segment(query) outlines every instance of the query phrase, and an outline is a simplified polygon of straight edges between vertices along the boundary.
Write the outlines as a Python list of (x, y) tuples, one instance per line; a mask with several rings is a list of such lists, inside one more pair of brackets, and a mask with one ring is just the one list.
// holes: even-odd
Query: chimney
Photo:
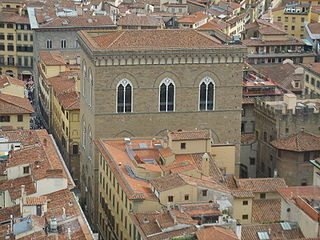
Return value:
[(203, 175), (208, 176), (209, 176), (210, 168), (210, 159), (208, 153), (204, 153), (202, 157), (201, 167), (202, 173)]
[(283, 99), (285, 104), (287, 104), (287, 108), (288, 110), (291, 109), (293, 110), (293, 113), (295, 113), (295, 109), (297, 102), (297, 98), (295, 94), (284, 94), (284, 95)]
[(23, 204), (24, 204), (26, 200), (25, 185), (21, 185), (21, 199)]
[(68, 240), (69, 240), (73, 239), (71, 237), (71, 230), (70, 226), (67, 230), (68, 238)]
[(62, 208), (62, 212), (63, 210), (62, 217), (64, 220), (66, 217), (66, 210), (63, 206)]

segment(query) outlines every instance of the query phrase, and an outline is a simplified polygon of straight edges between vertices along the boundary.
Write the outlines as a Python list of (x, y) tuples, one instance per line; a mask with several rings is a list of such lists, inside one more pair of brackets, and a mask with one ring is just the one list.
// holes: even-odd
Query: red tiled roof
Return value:
[(241, 42), (246, 46), (274, 46), (279, 45), (277, 46), (290, 45), (297, 45), (302, 46), (307, 45), (302, 41), (297, 39), (287, 40), (275, 40), (265, 41), (257, 39), (246, 39)]
[(210, 139), (210, 134), (208, 130), (177, 130), (179, 131), (174, 131), (169, 133), (173, 141), (178, 140), (195, 140)]
[(255, 135), (253, 134), (242, 134), (241, 137), (241, 143), (245, 143), (251, 141), (255, 139)]
[(170, 174), (170, 175), (157, 178), (153, 179), (150, 180), (151, 185), (159, 192), (167, 191), (168, 190), (183, 186), (183, 185), (187, 185), (187, 184), (179, 174)]
[(90, 42), (95, 49), (114, 50), (132, 50), (136, 49), (140, 50), (145, 49), (150, 49), (154, 50), (159, 49), (186, 49), (195, 48), (199, 49), (206, 48), (216, 48), (218, 47), (225, 48), (226, 46), (221, 45), (219, 40), (191, 29), (161, 29), (153, 30), (149, 30), (126, 30), (111, 32), (98, 36), (94, 37), (90, 37), (88, 33), (82, 31), (80, 34)]
[[(316, 62), (312, 63), (307, 63), (301, 65), (304, 67), (304, 68), (317, 74), (320, 75), (320, 62)], [(320, 27), (320, 22), (319, 24), (319, 29)]]
[(269, 239), (289, 239), (302, 238), (304, 237), (300, 229), (299, 228), (295, 228), (290, 230), (283, 230), (283, 229), (280, 223), (275, 223), (273, 224), (258, 224), (242, 225), (241, 232), (241, 239), (260, 240), (257, 233), (260, 232), (267, 232), (269, 236)]
[(267, 223), (280, 221), (281, 217), (281, 200), (279, 199), (256, 199), (258, 200), (253, 200), (252, 211), (252, 217), (254, 222), (259, 223)]
[(312, 34), (320, 34), (320, 23), (310, 23), (307, 25), (309, 29)]
[(151, 16), (140, 16), (132, 14), (127, 14), (119, 19), (117, 23), (118, 26), (138, 26), (161, 27), (161, 26), (163, 22), (161, 19)]
[(285, 187), (287, 186), (284, 179), (282, 178), (252, 178), (248, 179), (235, 179), (237, 185), (240, 189), (248, 191), (251, 191), (255, 193), (257, 193), (276, 192), (278, 188)]
[(238, 238), (234, 232), (230, 229), (227, 229), (223, 227), (217, 226), (211, 226), (213, 227), (209, 227), (196, 231), (196, 235), (198, 240), (212, 240), (214, 235), (214, 240), (238, 240)]
[[(15, 205), (11, 207), (8, 207), (0, 209), (0, 222), (7, 220), (8, 220), (8, 216), (13, 215), (11, 216), (16, 217), (21, 216), (20, 209), (20, 205)], [(1, 237), (1, 233), (0, 235)]]
[(0, 113), (3, 114), (30, 114), (34, 112), (34, 110), (31, 104), (28, 99), (29, 98), (23, 98), (16, 96), (5, 94), (0, 94)]
[(295, 187), (291, 187), (281, 188), (277, 189), (277, 190), (281, 196), (283, 198), (287, 201), (291, 201), (298, 197), (300, 197), (310, 199), (316, 199), (320, 200), (320, 186), (293, 186)]
[(320, 149), (320, 136), (318, 136), (305, 132), (299, 132), (299, 133), (288, 136), (271, 142), (271, 145), (278, 149), (290, 151), (300, 152), (311, 151), (319, 151)]
[(26, 197), (25, 202), (23, 202), (23, 205), (29, 206), (38, 205), (42, 205), (46, 203), (47, 201), (47, 197), (45, 196), (40, 196), (36, 197)]
[(24, 87), (24, 82), (20, 80), (13, 78), (9, 76), (4, 75), (0, 75), (0, 88), (3, 88), (7, 86), (8, 85), (18, 85)]
[(28, 16), (20, 15), (16, 13), (7, 13), (1, 12), (0, 17), (0, 22), (5, 23), (16, 23), (29, 24), (29, 20)]
[(41, 51), (39, 52), (40, 58), (47, 66), (65, 65), (65, 61), (60, 51)]
[(21, 197), (21, 186), (24, 185), (25, 185), (25, 191), (27, 195), (33, 194), (36, 193), (35, 183), (32, 177), (29, 174), (29, 176), (17, 178), (16, 179), (8, 180), (0, 184), (0, 188), (2, 192), (3, 191), (8, 190), (11, 200), (14, 200)]
[(177, 20), (180, 23), (196, 23), (201, 21), (209, 17), (207, 14), (201, 12), (197, 12), (187, 16), (182, 17)]

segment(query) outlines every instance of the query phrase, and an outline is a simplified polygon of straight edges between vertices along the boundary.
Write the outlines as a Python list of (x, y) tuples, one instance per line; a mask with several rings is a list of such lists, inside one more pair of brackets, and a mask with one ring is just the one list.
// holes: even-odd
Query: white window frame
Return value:
[(89, 104), (90, 108), (92, 106), (93, 94), (93, 77), (91, 68), (90, 67), (88, 71), (89, 73), (89, 77), (88, 77), (90, 89), (89, 90)]
[[(116, 113), (128, 113), (133, 112), (133, 85), (131, 81), (125, 78), (121, 80), (120, 80), (117, 85), (116, 88)], [(118, 87), (122, 84), (124, 88), (124, 107), (123, 112), (118, 112)], [(125, 89), (128, 84), (131, 86), (131, 110), (130, 112), (126, 112), (125, 109)]]
[[(175, 107), (176, 101), (176, 86), (174, 82), (171, 78), (166, 77), (160, 82), (158, 92), (159, 97), (158, 102), (158, 111), (161, 112), (173, 112), (177, 109)], [(168, 111), (167, 107), (168, 105), (168, 86), (172, 83), (174, 87), (174, 92), (173, 107), (173, 111)], [(161, 85), (164, 84), (166, 85), (166, 109), (165, 111), (161, 111), (160, 109), (161, 105), (160, 106), (161, 95), (160, 97)]]
[(82, 92), (82, 96), (85, 96), (85, 91), (86, 87), (85, 89), (86, 76), (87, 66), (86, 68), (86, 63), (84, 60), (82, 63), (82, 84), (81, 88)]
[[(204, 77), (199, 84), (199, 88), (198, 101), (198, 111), (210, 111), (214, 111), (215, 109), (215, 99), (216, 95), (215, 88), (216, 90), (216, 85), (212, 78), (208, 77)], [(206, 99), (205, 110), (201, 110), (200, 108), (201, 86), (202, 83), (205, 83), (206, 85)], [(213, 85), (213, 108), (212, 110), (210, 109), (208, 110), (207, 107), (208, 106), (207, 99), (208, 90), (208, 86), (211, 82)]]

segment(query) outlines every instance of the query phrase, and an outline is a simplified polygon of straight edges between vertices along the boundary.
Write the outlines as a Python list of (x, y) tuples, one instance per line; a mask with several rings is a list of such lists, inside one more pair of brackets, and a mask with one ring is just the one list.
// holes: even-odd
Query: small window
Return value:
[(280, 22), (281, 22), (281, 16), (278, 16), (277, 21)]
[(47, 49), (51, 49), (52, 47), (52, 42), (49, 38), (46, 42), (46, 47)]
[(10, 116), (0, 116), (0, 122), (10, 122)]
[(303, 22), (304, 24), (305, 19), (303, 16), (301, 19), (302, 24)]
[(248, 205), (248, 201), (246, 199), (244, 202), (243, 200), (243, 205)]
[(255, 158), (254, 157), (250, 157), (249, 159), (250, 163), (250, 165), (255, 165)]
[(181, 149), (186, 149), (186, 143), (181, 143)]
[(314, 87), (315, 85), (315, 79), (313, 78), (311, 78), (311, 83)]
[(306, 75), (305, 80), (308, 84), (309, 82), (309, 75)]
[(202, 196), (207, 196), (208, 190), (202, 190)]
[(13, 28), (13, 24), (7, 24), (7, 28)]
[(25, 174), (29, 174), (30, 171), (29, 166), (25, 166), (27, 167), (23, 167), (23, 173)]
[(295, 30), (295, 26), (291, 26), (291, 30)]
[(23, 115), (18, 115), (17, 119), (19, 123), (20, 122), (23, 122)]
[(189, 195), (187, 194), (185, 195), (184, 196), (184, 200), (187, 201), (189, 200)]
[(175, 197), (171, 196), (168, 196), (168, 202), (173, 202), (173, 198)]
[(285, 17), (285, 22), (288, 22), (288, 17)]
[(260, 193), (260, 199), (266, 199), (266, 193)]
[(246, 214), (244, 215), (242, 215), (242, 219), (244, 220), (248, 220), (248, 215)]
[(64, 39), (62, 40), (61, 41), (61, 48), (66, 48), (67, 47), (67, 43), (65, 39)]

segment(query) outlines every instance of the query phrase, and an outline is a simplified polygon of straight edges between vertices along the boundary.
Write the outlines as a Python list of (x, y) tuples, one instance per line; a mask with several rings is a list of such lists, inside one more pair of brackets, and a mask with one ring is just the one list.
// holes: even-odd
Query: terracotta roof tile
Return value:
[(287, 186), (283, 178), (251, 178), (249, 179), (236, 179), (236, 183), (239, 189), (250, 191), (257, 193), (276, 192), (278, 188), (285, 187)]
[(277, 190), (281, 196), (283, 198), (287, 201), (294, 201), (295, 198), (300, 197), (310, 199), (319, 199), (320, 201), (320, 186), (297, 186), (295, 187), (291, 187), (281, 188), (277, 189)]
[(274, 46), (295, 45), (302, 46), (307, 45), (302, 41), (297, 39), (289, 40), (275, 40), (265, 41), (257, 39), (246, 39), (241, 42), (246, 46)]
[(23, 98), (16, 96), (5, 94), (0, 94), (0, 113), (3, 114), (30, 114), (34, 112), (34, 110), (31, 104), (28, 99), (29, 98)]
[(299, 132), (299, 133), (288, 136), (271, 142), (271, 145), (278, 149), (290, 151), (300, 152), (311, 151), (319, 151), (320, 149), (320, 136), (318, 136), (305, 132)]
[(90, 38), (92, 43), (96, 49), (114, 50), (153, 49), (170, 49), (209, 48), (223, 47), (218, 40), (214, 38), (207, 35), (202, 34), (194, 30), (190, 29), (159, 29), (155, 30), (125, 30), (107, 33), (102, 35)]
[(259, 223), (267, 223), (280, 221), (281, 217), (281, 200), (279, 199), (256, 199), (258, 200), (253, 200), (252, 211), (252, 217), (254, 222)]
[(312, 34), (320, 34), (320, 23), (310, 23), (307, 25)]
[(140, 16), (132, 14), (127, 14), (119, 19), (117, 23), (118, 26), (142, 26), (157, 27), (161, 27), (161, 26), (163, 23), (162, 19), (157, 18), (152, 16)]
[(27, 206), (38, 205), (42, 205), (46, 203), (47, 201), (47, 197), (45, 196), (40, 196), (36, 197), (26, 197), (26, 199), (24, 203), (22, 204)]
[(198, 12), (194, 13), (190, 15), (182, 17), (177, 20), (180, 23), (196, 23), (201, 21), (209, 17), (210, 16), (206, 14), (201, 12)]
[(25, 191), (27, 195), (33, 194), (36, 193), (35, 183), (32, 177), (32, 176), (29, 175), (29, 176), (17, 178), (16, 179), (8, 180), (0, 184), (0, 187), (1, 191), (5, 191), (5, 190), (9, 191), (10, 198), (13, 200), (14, 200), (21, 197), (21, 186), (24, 185), (25, 185)]
[(290, 230), (283, 230), (283, 229), (280, 223), (276, 223), (272, 224), (258, 224), (242, 225), (241, 234), (241, 239), (260, 240), (258, 236), (258, 232), (264, 232), (268, 233), (269, 237), (269, 239), (289, 239), (302, 238), (304, 237), (300, 229), (298, 228), (294, 228)]
[(13, 217), (16, 217), (21, 216), (20, 209), (20, 205), (15, 205), (11, 207), (8, 207), (0, 209), (0, 222), (2, 222), (6, 220), (8, 220), (8, 216), (13, 215)]
[(238, 240), (238, 239), (235, 233), (231, 230), (223, 227), (217, 226), (211, 226), (213, 227), (209, 227), (196, 231), (196, 235), (198, 240), (211, 240), (214, 235), (214, 240)]
[(255, 139), (255, 135), (253, 134), (242, 134), (241, 137), (241, 143), (244, 143), (253, 141)]
[(177, 130), (179, 131), (174, 131), (169, 133), (173, 141), (178, 140), (195, 140), (210, 139), (210, 134), (208, 130), (180, 130), (182, 131)]
[(62, 55), (60, 51), (39, 51), (40, 59), (48, 66), (65, 65), (65, 60)]
[(157, 178), (153, 179), (150, 180), (151, 185), (159, 192), (167, 191), (168, 190), (183, 186), (183, 185), (187, 185), (187, 184), (179, 174), (170, 174), (170, 175)]
[[(306, 69), (315, 73), (318, 75), (320, 75), (320, 63), (318, 62), (314, 62), (316, 63), (306, 63), (301, 65)], [(320, 27), (320, 22), (319, 24), (319, 29)]]
[(0, 75), (0, 88), (3, 88), (9, 85), (16, 85), (24, 87), (24, 82), (20, 80), (13, 78), (9, 76), (4, 75)]

